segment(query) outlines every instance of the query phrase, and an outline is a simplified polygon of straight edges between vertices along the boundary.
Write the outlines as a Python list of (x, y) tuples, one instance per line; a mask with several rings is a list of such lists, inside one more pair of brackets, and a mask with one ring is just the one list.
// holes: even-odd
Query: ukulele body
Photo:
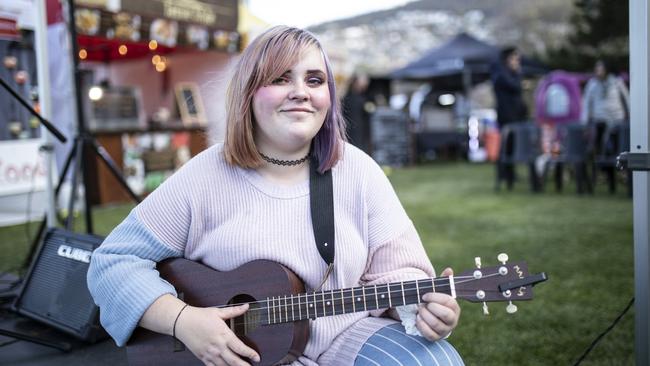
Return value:
[[(304, 292), (304, 284), (291, 270), (275, 262), (262, 260), (253, 261), (227, 272), (219, 272), (202, 264), (181, 258), (176, 258), (160, 262), (157, 267), (162, 278), (173, 284), (181, 299), (192, 306), (207, 307), (255, 301), (263, 301), (278, 294), (296, 294)], [(305, 320), (285, 323), (244, 328), (226, 321), (242, 341), (259, 353), (261, 359), (259, 364), (247, 359), (252, 365), (271, 365), (290, 362), (302, 354), (309, 337), (309, 321)], [(127, 354), (130, 365), (201, 365), (204, 364), (179, 342), (170, 336), (160, 334), (137, 327), (127, 345)], [(244, 317), (239, 317), (232, 320), (241, 323)]]

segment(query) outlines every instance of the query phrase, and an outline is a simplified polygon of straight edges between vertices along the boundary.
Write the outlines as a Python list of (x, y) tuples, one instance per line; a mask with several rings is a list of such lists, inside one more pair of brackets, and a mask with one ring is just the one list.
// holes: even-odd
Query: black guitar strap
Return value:
[(310, 165), (310, 200), (311, 216), (316, 246), (321, 256), (328, 266), (327, 271), (319, 289), (331, 272), (333, 268), (335, 253), (335, 239), (334, 218), (333, 195), (333, 186), (331, 169), (322, 174), (317, 171), (318, 165), (318, 161), (313, 156)]

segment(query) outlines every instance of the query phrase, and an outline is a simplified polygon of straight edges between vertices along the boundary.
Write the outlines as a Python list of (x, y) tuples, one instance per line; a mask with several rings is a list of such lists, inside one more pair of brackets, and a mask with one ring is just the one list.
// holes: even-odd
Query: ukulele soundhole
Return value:
[(245, 336), (259, 327), (261, 321), (260, 312), (260, 305), (256, 302), (257, 300), (251, 296), (246, 294), (240, 294), (232, 298), (228, 303), (230, 305), (249, 303), (249, 309), (247, 312), (240, 316), (230, 319), (230, 328), (237, 336)]

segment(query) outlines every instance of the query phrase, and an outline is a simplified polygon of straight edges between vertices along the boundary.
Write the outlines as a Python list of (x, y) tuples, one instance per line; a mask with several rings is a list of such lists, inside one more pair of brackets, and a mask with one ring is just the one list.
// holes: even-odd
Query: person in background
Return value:
[(522, 88), (521, 58), (517, 49), (513, 47), (505, 47), (500, 54), (500, 60), (494, 68), (492, 74), (493, 87), (496, 99), (497, 109), (497, 121), (501, 129), (508, 124), (519, 122), (525, 122), (528, 117), (528, 108), (523, 98)]
[[(201, 307), (184, 303), (171, 284), (161, 279), (155, 264), (167, 258), (184, 257), (220, 271), (228, 271), (254, 260), (263, 259), (281, 263), (302, 279), (308, 291), (318, 289), (327, 268), (316, 247), (311, 217), (309, 180), (311, 163), (319, 172), (332, 171), (336, 253), (332, 272), (326, 278), (321, 289), (328, 290), (434, 277), (435, 273), (415, 228), (382, 170), (368, 155), (345, 141), (345, 123), (340, 112), (332, 69), (321, 44), (310, 32), (278, 25), (259, 35), (242, 53), (228, 88), (226, 109), (227, 129), (224, 143), (216, 144), (190, 160), (132, 211), (93, 254), (88, 273), (89, 290), (100, 309), (100, 322), (119, 346), (124, 346), (137, 326), (176, 337), (205, 365), (248, 365), (245, 359), (259, 361), (259, 354), (240, 340), (226, 322), (248, 311), (248, 304), (229, 308)], [(421, 294), (421, 305), (342, 314), (310, 320), (310, 335), (306, 347), (293, 365), (378, 365), (390, 358), (403, 365), (464, 365), (458, 353), (445, 339), (458, 324), (461, 308), (452, 296), (438, 292)], [(445, 269), (441, 275), (452, 275), (451, 269)]]
[[(525, 123), (528, 117), (528, 108), (523, 98), (522, 87), (521, 58), (518, 50), (514, 47), (506, 47), (500, 53), (499, 60), (493, 68), (491, 76), (492, 80), (494, 93), (496, 98), (497, 122), (500, 132), (500, 138), (502, 141), (496, 166), (497, 183), (496, 188), (498, 189), (502, 180), (505, 180), (510, 188), (516, 179), (516, 172), (513, 164), (508, 162), (503, 162), (503, 157), (512, 155), (514, 147), (514, 137), (512, 131), (504, 127), (514, 123)], [(534, 186), (537, 190), (537, 181), (535, 169), (531, 167), (531, 176), (534, 181)]]
[[(629, 118), (629, 93), (624, 81), (620, 78), (612, 74), (603, 60), (599, 60), (595, 63), (594, 70), (594, 76), (590, 78), (585, 87), (583, 95), (581, 114), (581, 123), (588, 125), (593, 132), (593, 137), (592, 145), (595, 154), (603, 153), (604, 148), (613, 149), (612, 153), (618, 150), (615, 146), (605, 146), (606, 141), (603, 141), (608, 135), (615, 134), (618, 126), (628, 122)], [(617, 138), (611, 138), (610, 141), (615, 141)]]
[(342, 105), (343, 115), (347, 124), (347, 129), (348, 142), (356, 146), (365, 152), (369, 154), (370, 130), (370, 117), (365, 105), (369, 102), (366, 92), (369, 84), (369, 80), (367, 76), (363, 74), (354, 74), (349, 81), (347, 92), (342, 101)]

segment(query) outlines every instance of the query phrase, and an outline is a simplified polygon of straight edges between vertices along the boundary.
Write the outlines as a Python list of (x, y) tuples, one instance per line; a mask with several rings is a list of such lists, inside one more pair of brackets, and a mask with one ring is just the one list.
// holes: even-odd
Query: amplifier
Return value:
[(99, 323), (99, 309), (94, 303), (87, 286), (86, 277), (92, 252), (102, 243), (103, 238), (93, 235), (76, 233), (57, 228), (52, 228), (47, 231), (32, 261), (19, 294), (13, 304), (13, 309), (26, 317), (42, 322), (85, 341), (95, 342), (108, 336)]

